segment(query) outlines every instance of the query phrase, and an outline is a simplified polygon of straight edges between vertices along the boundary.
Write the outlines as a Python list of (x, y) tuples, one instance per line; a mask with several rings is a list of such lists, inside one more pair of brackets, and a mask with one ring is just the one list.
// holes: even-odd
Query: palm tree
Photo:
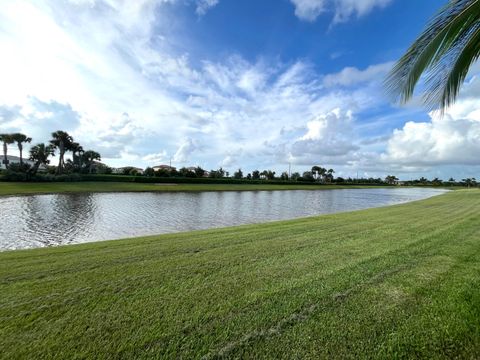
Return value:
[(73, 164), (74, 166), (78, 166), (78, 168), (81, 168), (81, 163), (82, 157), (84, 153), (83, 147), (78, 143), (76, 142), (72, 142), (70, 145), (70, 149), (72, 152)]
[(30, 160), (34, 161), (34, 166), (28, 171), (35, 176), (41, 164), (45, 165), (49, 164), (49, 156), (54, 156), (54, 149), (55, 149), (53, 145), (46, 145), (42, 143), (32, 147), (30, 150)]
[(88, 167), (90, 175), (93, 171), (94, 160), (95, 161), (101, 161), (101, 156), (98, 152), (91, 150), (89, 150), (84, 152), (83, 156), (82, 156), (85, 163)]
[(450, 0), (433, 18), (423, 32), (415, 41), (393, 68), (386, 80), (386, 85), (395, 98), (405, 103), (413, 96), (414, 90), (421, 77), (425, 73), (425, 82), (426, 86), (423, 97), (424, 103), (433, 108), (439, 107), (443, 111), (454, 102), (471, 65), (480, 57), (480, 0)]
[(385, 182), (390, 185), (395, 185), (399, 179), (397, 177), (392, 175), (388, 175), (387, 177), (386, 175)]
[(333, 175), (336, 172), (332, 169), (329, 169), (326, 173), (326, 178), (328, 182), (332, 182), (334, 178)]
[(16, 142), (19, 150), (20, 158), (20, 165), (23, 165), (23, 144), (26, 143), (30, 143), (32, 140), (33, 139), (29, 137), (24, 134), (20, 133), (16, 133), (12, 135), (14, 142)]
[(0, 141), (3, 142), (3, 150), (4, 158), (3, 163), (5, 164), (5, 168), (8, 168), (8, 161), (7, 152), (8, 150), (6, 145), (14, 143), (14, 140), (12, 134), (0, 134)]
[(52, 140), (49, 142), (59, 150), (59, 162), (56, 173), (58, 174), (62, 173), (65, 165), (64, 156), (65, 152), (70, 149), (73, 142), (73, 138), (66, 132), (60, 130), (52, 133)]
[(320, 167), (319, 166), (319, 171), (317, 173), (321, 181), (325, 181), (327, 170), (326, 168)]

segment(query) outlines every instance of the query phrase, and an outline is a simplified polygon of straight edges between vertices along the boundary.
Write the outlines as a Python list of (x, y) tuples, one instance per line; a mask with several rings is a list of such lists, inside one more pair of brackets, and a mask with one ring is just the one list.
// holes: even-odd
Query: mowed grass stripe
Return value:
[[(478, 285), (479, 261), (480, 191), (454, 192), (419, 202), (378, 209), (273, 223), (56, 248), (2, 253), (0, 259), (0, 347), (5, 350), (0, 356), (26, 358), (33, 354), (43, 357), (195, 358), (220, 356), (269, 358), (368, 357), (475, 357), (479, 350), (478, 294), (473, 285)], [(448, 314), (453, 309), (459, 310), (455, 316)], [(428, 342), (434, 338), (437, 348)]]

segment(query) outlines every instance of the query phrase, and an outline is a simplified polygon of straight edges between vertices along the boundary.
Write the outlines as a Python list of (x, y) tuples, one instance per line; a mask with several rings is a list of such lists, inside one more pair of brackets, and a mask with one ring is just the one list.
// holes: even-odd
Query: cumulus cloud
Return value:
[(325, 12), (330, 11), (334, 13), (333, 23), (345, 22), (354, 17), (360, 17), (369, 13), (376, 8), (384, 8), (393, 1), (391, 0), (291, 0), (291, 1), (295, 7), (295, 15), (302, 20), (309, 21), (315, 21), (318, 16)]
[(174, 156), (173, 159), (176, 162), (183, 163), (189, 160), (191, 154), (199, 149), (199, 147), (195, 140), (191, 138), (186, 138), (179, 147)]
[(442, 117), (432, 114), (431, 122), (407, 122), (402, 129), (395, 130), (392, 136), (388, 142), (387, 151), (381, 158), (385, 161), (412, 166), (453, 165), (461, 164), (480, 165), (480, 159), (478, 155), (480, 151), (480, 118), (453, 118), (448, 114)]
[(342, 111), (339, 107), (329, 112), (318, 116), (306, 123), (306, 133), (293, 143), (290, 149), (290, 161), (309, 164), (314, 163), (332, 163), (332, 158), (345, 156), (353, 151), (358, 149), (358, 146), (354, 144), (354, 137), (352, 125), (353, 119), (351, 111)]
[(447, 110), (444, 116), (437, 112), (430, 112), (430, 121), (417, 122), (409, 121), (401, 128), (394, 131), (387, 144), (387, 149), (381, 156), (382, 161), (409, 167), (430, 167), (438, 165), (480, 165), (478, 154), (480, 150), (480, 109), (478, 105), (478, 98), (480, 94), (480, 78), (473, 76), (470, 81), (463, 86), (457, 102)]

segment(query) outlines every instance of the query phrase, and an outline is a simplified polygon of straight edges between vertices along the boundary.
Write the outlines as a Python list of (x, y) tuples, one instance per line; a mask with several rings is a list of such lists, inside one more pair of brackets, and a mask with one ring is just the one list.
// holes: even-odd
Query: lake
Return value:
[(402, 203), (422, 199), (441, 194), (446, 191), (441, 189), (405, 188), (370, 188), (362, 189), (268, 191), (157, 193), (97, 193), (45, 195), (6, 197), (0, 198), (0, 250), (8, 250), (59, 245), (194, 230), (287, 219), (370, 208)]

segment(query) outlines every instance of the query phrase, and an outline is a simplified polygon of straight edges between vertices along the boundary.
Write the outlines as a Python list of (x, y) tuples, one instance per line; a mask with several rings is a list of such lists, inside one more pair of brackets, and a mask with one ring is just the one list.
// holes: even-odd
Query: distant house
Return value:
[(136, 170), (138, 174), (143, 174), (144, 172), (145, 171), (141, 168), (131, 166), (128, 166), (124, 167), (116, 168), (112, 169), (112, 173), (117, 174), (123, 174), (126, 172), (124, 171), (129, 171)]
[(171, 171), (175, 171), (176, 169), (177, 168), (167, 165), (158, 165), (151, 168), (155, 171), (162, 170)]
[[(7, 155), (7, 157), (8, 165), (17, 164), (21, 163), (20, 162), (20, 157), (9, 155)], [(6, 169), (6, 167), (4, 163), (4, 157), (2, 154), (0, 157), (0, 169)], [(34, 165), (34, 161), (32, 161), (27, 158), (23, 158), (23, 163), (33, 166)], [(39, 170), (44, 170), (47, 168), (43, 165), (40, 165)]]

